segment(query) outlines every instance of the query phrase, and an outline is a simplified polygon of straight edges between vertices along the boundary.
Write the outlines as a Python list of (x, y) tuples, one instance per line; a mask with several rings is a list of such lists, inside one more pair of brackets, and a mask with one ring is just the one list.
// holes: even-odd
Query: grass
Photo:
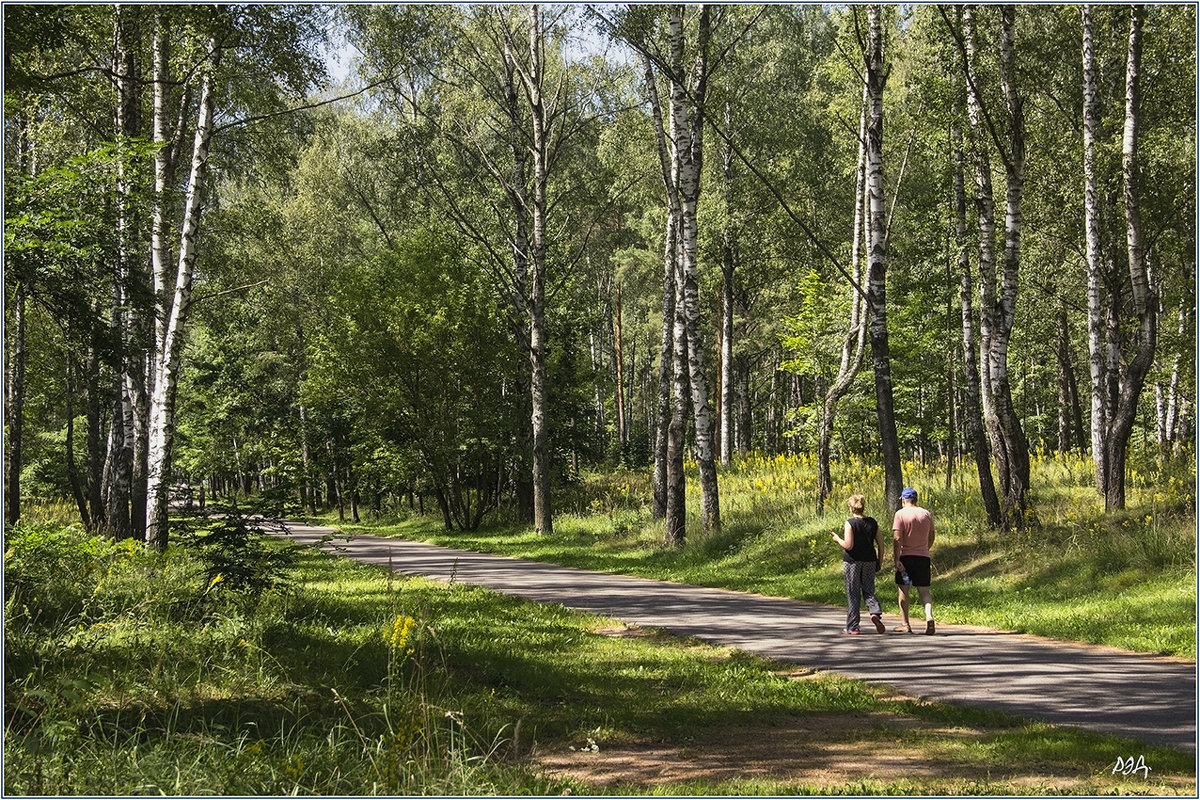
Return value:
[[(1007, 535), (988, 529), (973, 468), (959, 463), (947, 485), (945, 466), (904, 465), (907, 482), (921, 491), (921, 503), (933, 511), (937, 528), (934, 561), (935, 616), (944, 623), (977, 625), (1185, 658), (1196, 658), (1195, 475), (1191, 457), (1161, 463), (1150, 459), (1130, 471), (1127, 510), (1107, 515), (1093, 487), (1091, 459), (1077, 455), (1035, 453), (1032, 460), (1031, 527)], [(680, 548), (664, 546), (662, 523), (652, 518), (649, 474), (629, 471), (590, 474), (558, 495), (553, 534), (537, 535), (528, 527), (498, 520), (474, 532), (444, 531), (438, 520), (401, 514), (347, 526), (329, 514), (316, 520), (349, 531), (366, 531), (601, 571), (644, 576), (839, 605), (844, 603), (839, 551), (827, 532), (842, 525), (844, 498), (859, 491), (868, 497), (868, 511), (890, 529), (890, 516), (879, 509), (883, 478), (880, 467), (854, 460), (834, 465), (834, 495), (823, 514), (815, 512), (815, 468), (806, 456), (750, 457), (720, 471), (723, 530), (704, 535), (694, 514), (689, 521), (687, 543)], [(688, 508), (700, 506), (694, 471), (688, 482)], [(895, 600), (884, 593), (885, 611), (896, 612)]]
[[(725, 648), (638, 631), (558, 606), (540, 605), (475, 588), (400, 577), (341, 558), (226, 532), (200, 547), (174, 543), (164, 556), (148, 555), (135, 545), (104, 542), (62, 525), (23, 525), (6, 532), (4, 794), (103, 795), (150, 794), (215, 795), (826, 794), (1195, 794), (1193, 755), (1113, 738), (1023, 722), (998, 714), (897, 698), (860, 682), (829, 675), (796, 675), (793, 668)], [(635, 778), (601, 785), (548, 765), (548, 755), (600, 762), (650, 746), (666, 748), (683, 765), (702, 756), (730, 757), (730, 729), (751, 743), (787, 732), (805, 757), (828, 758), (842, 752), (893, 754), (901, 765), (884, 774), (857, 761), (847, 770), (782, 769), (732, 777), (696, 775), (659, 783)], [(243, 553), (273, 555), (255, 575), (215, 581), (213, 547), (234, 541)], [(1117, 759), (1144, 754), (1151, 776), (1113, 773)]]

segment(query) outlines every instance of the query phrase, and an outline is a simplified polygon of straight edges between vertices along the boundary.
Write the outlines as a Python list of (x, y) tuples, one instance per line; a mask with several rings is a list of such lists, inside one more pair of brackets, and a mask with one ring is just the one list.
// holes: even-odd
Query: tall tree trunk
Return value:
[(669, 545), (680, 546), (686, 540), (686, 487), (683, 467), (688, 405), (689, 401), (688, 342), (686, 331), (686, 321), (683, 310), (684, 303), (682, 283), (679, 267), (680, 259), (675, 260), (675, 294), (672, 339), (672, 400), (667, 442), (667, 476), (666, 511), (664, 520), (665, 542)]
[[(674, 360), (675, 270), (677, 221), (668, 211), (664, 252), (664, 273), (662, 295), (662, 311), (663, 319), (659, 354), (660, 360), (656, 398), (657, 408), (657, 421), (655, 439), (654, 486), (654, 516), (660, 518), (667, 517), (669, 488), (672, 484), (676, 463), (670, 458), (669, 445), (670, 428), (672, 419), (672, 395)], [(677, 464), (678, 472), (682, 471), (682, 460)], [(676, 503), (682, 507), (682, 498)]]
[(676, 298), (681, 302), (687, 340), (688, 380), (690, 385), (695, 456), (699, 471), (702, 505), (701, 522), (704, 533), (719, 531), (721, 526), (718, 482), (712, 438), (713, 428), (705, 367), (705, 354), (699, 328), (700, 313), (698, 291), (698, 224), (697, 215), (703, 159), (704, 106), (708, 81), (709, 6), (700, 6), (697, 54), (693, 65), (690, 92), (683, 79), (683, 6), (672, 6), (670, 19), (671, 37), (673, 166), (679, 198), (680, 220), (679, 255), (680, 268), (678, 274), (682, 291)]
[(1091, 381), (1091, 448), (1095, 465), (1095, 483), (1098, 493), (1106, 494), (1105, 441), (1109, 417), (1108, 365), (1105, 337), (1107, 304), (1100, 224), (1100, 200), (1096, 158), (1096, 146), (1100, 132), (1100, 103), (1094, 49), (1092, 5), (1082, 5), (1083, 110), (1085, 235), (1087, 270), (1088, 329), (1089, 366)]
[(98, 331), (94, 324), (89, 332), (90, 340), (86, 358), (85, 372), (86, 378), (86, 425), (87, 494), (91, 526), (90, 531), (96, 532), (106, 527), (107, 521), (105, 514), (102, 491), (104, 462), (103, 444), (102, 393), (100, 386), (100, 375), (101, 371), (99, 353)]
[(614, 364), (615, 368), (615, 399), (617, 415), (617, 427), (619, 451), (623, 459), (628, 438), (624, 386), (624, 365), (622, 315), (622, 288), (620, 278), (615, 281), (614, 294), (613, 329)]
[(1072, 450), (1078, 445), (1081, 450), (1085, 450), (1084, 443), (1081, 412), (1077, 382), (1075, 377), (1066, 307), (1060, 307), (1057, 320), (1056, 343), (1056, 356), (1059, 368), (1059, 450), (1064, 453)]
[(69, 484), (85, 530), (92, 530), (92, 523), (83, 484), (80, 478), (75, 452), (75, 411), (74, 407), (75, 391), (75, 370), (72, 357), (68, 355), (66, 367), (66, 454), (66, 466)]
[[(1021, 226), (1021, 198), (1024, 158), (1023, 125), (1020, 101), (1011, 82), (1010, 65), (1013, 16), (1011, 6), (1002, 9), (1001, 58), (1001, 79), (1008, 109), (1010, 133), (1009, 151), (1004, 159), (1007, 178), (1005, 247), (1002, 267), (998, 269), (995, 251), (995, 210), (988, 145), (990, 126), (985, 127), (983, 105), (975, 69), (974, 6), (963, 8), (963, 41), (967, 90), (967, 100), (976, 185), (976, 202), (980, 233), (980, 266), (979, 271), (981, 396), (983, 413), (997, 468), (1001, 499), (1001, 524), (1006, 530), (1023, 524), (1029, 477), (1028, 449), (1020, 422), (1013, 408), (1007, 370), (1008, 343), (1015, 314)], [(995, 147), (1005, 156), (1003, 144), (993, 136)]]
[(1124, 205), (1126, 220), (1129, 273), (1133, 311), (1139, 323), (1134, 340), (1134, 350), (1126, 368), (1117, 405), (1105, 443), (1105, 506), (1107, 512), (1125, 508), (1125, 472), (1127, 449), (1145, 379), (1153, 363), (1157, 340), (1157, 301), (1150, 283), (1145, 244), (1142, 233), (1138, 179), (1139, 168), (1137, 142), (1139, 118), (1143, 7), (1131, 6), (1126, 74), (1126, 104), (1122, 152)]
[(139, 365), (135, 347), (137, 293), (135, 244), (136, 236), (132, 196), (133, 189), (127, 166), (129, 142), (138, 135), (137, 102), (133, 33), (130, 7), (117, 6), (114, 23), (113, 70), (117, 91), (114, 116), (118, 152), (116, 184), (116, 258), (112, 318), (112, 340), (117, 349), (115, 361), (116, 375), (108, 467), (110, 471), (107, 515), (111, 535), (119, 539), (129, 538), (142, 530), (142, 522), (133, 520), (129, 503), (135, 493), (142, 499), (143, 490), (134, 483), (134, 466), (137, 450), (137, 428), (134, 404), (139, 384), (144, 382), (137, 377)]
[(171, 457), (174, 435), (174, 418), (177, 382), (181, 365), (185, 327), (191, 300), (193, 274), (196, 256), (196, 242), (202, 211), (215, 102), (213, 73), (220, 60), (221, 52), (216, 34), (208, 40), (210, 58), (203, 71), (198, 115), (194, 139), (190, 173), (182, 223), (173, 297), (161, 339), (156, 339), (155, 374), (151, 401), (147, 476), (148, 492), (146, 537), (147, 549), (158, 552), (165, 550), (168, 540), (168, 508)]
[[(118, 383), (112, 397), (111, 412), (105, 468), (104, 493), (108, 534), (117, 539), (129, 538), (131, 531), (129, 504), (132, 460), (132, 415), (121, 374), (116, 374), (115, 379)], [(113, 341), (120, 341), (120, 311), (113, 315)], [(123, 305), (121, 288), (114, 289), (114, 309)]]
[(899, 508), (903, 480), (897, 431), (895, 423), (886, 309), (886, 221), (882, 146), (884, 130), (883, 97), (885, 79), (883, 48), (882, 7), (871, 4), (868, 8), (868, 47), (866, 55), (866, 73), (868, 105), (866, 163), (866, 178), (868, 210), (868, 280), (867, 301), (870, 318), (870, 338), (874, 376), (878, 430), (880, 438), (885, 482), (885, 503), (889, 512)]
[(865, 221), (867, 95), (865, 86), (860, 116), (858, 157), (856, 171), (855, 206), (853, 217), (851, 255), (852, 284), (850, 288), (851, 312), (846, 335), (843, 342), (839, 372), (823, 397), (817, 453), (818, 457), (818, 479), (817, 512), (823, 515), (825, 502), (832, 492), (831, 459), (831, 445), (837, 406), (848, 391), (859, 371), (864, 357), (867, 328), (865, 316), (866, 299), (862, 290), (861, 244), (867, 233)]
[(26, 389), (27, 343), (27, 289), (24, 281), (18, 278), (11, 310), (12, 317), (11, 326), (5, 325), (6, 348), (5, 394), (4, 417), (4, 500), (5, 510), (4, 521), (7, 526), (15, 525), (21, 516), (21, 472), (23, 465), (23, 426)]
[[(1161, 451), (1164, 456), (1171, 455), (1178, 437), (1178, 424), (1180, 413), (1180, 371), (1182, 364), (1182, 353), (1176, 353), (1172, 360), (1170, 375), (1167, 388), (1164, 393), (1165, 397), (1159, 403), (1162, 407), (1160, 414), (1160, 430), (1159, 435)], [(1179, 310), (1177, 335), (1179, 341), (1185, 341), (1185, 336), (1190, 328), (1189, 321), (1191, 313), (1187, 307), (1181, 306)], [(1160, 300), (1160, 311), (1162, 306)]]
[(513, 157), (513, 168), (510, 180), (510, 204), (514, 219), (512, 300), (515, 314), (513, 325), (515, 339), (522, 344), (528, 357), (517, 373), (515, 391), (530, 400), (517, 437), (519, 454), (515, 480), (519, 521), (532, 524), (535, 520), (534, 483), (532, 457), (534, 445), (533, 421), (532, 362), (528, 329), (530, 312), (528, 303), (530, 251), (528, 184), (528, 150), (521, 131), (522, 123), (519, 94), (516, 86), (517, 69), (516, 47), (510, 36), (506, 36), (504, 46), (505, 71), (503, 78), (504, 101), (509, 120), (509, 144)]
[[(731, 143), (727, 140), (722, 148), (722, 174), (726, 221), (722, 235), (721, 253), (722, 283), (719, 390), (719, 423), (720, 461), (723, 466), (729, 466), (732, 462), (734, 443), (733, 408), (734, 328), (734, 281), (736, 266), (736, 236), (735, 227), (731, 219), (733, 212), (733, 153)], [(724, 108), (724, 129), (732, 136), (732, 102), (727, 98)], [(727, 93), (732, 90), (726, 81)]]
[(1023, 99), (1018, 94), (1014, 80), (1012, 60), (1015, 6), (1001, 6), (1000, 63), (1001, 82), (1008, 114), (1009, 148), (1005, 159), (1006, 175), (1005, 242), (999, 301), (999, 327), (993, 342), (991, 375), (994, 385), (992, 392), (997, 413), (1008, 470), (1003, 476), (1005, 525), (1023, 528), (1030, 478), (1030, 466), (1027, 439), (1013, 402), (1008, 369), (1008, 350), (1015, 319), (1018, 288), (1023, 215), (1022, 207), (1025, 163), (1025, 153)]
[(532, 464), (534, 515), (534, 530), (545, 535), (552, 533), (552, 516), (549, 432), (546, 411), (547, 395), (546, 372), (545, 290), (546, 268), (546, 225), (549, 151), (547, 134), (548, 114), (542, 92), (543, 76), (542, 61), (544, 40), (539, 6), (534, 5), (529, 8), (529, 69), (523, 76), (532, 119), (533, 193), (531, 212), (529, 319), (531, 376)]
[(753, 425), (753, 412), (750, 389), (750, 367), (739, 359), (735, 369), (736, 382), (737, 418), (736, 433), (738, 454), (743, 457), (748, 456), (751, 448)]
[(676, 266), (678, 262), (679, 213), (673, 166), (665, 131), (661, 105), (650, 58), (643, 57), (644, 79), (654, 125), (660, 170), (666, 192), (668, 210), (665, 234), (662, 309), (663, 318), (660, 347), (660, 361), (657, 403), (658, 424), (655, 445), (654, 492), (655, 516), (665, 519), (665, 539), (670, 544), (680, 544), (685, 534), (685, 487), (683, 471), (683, 435), (684, 419), (680, 399), (682, 395), (678, 348), (687, 346), (676, 338), (677, 294)]

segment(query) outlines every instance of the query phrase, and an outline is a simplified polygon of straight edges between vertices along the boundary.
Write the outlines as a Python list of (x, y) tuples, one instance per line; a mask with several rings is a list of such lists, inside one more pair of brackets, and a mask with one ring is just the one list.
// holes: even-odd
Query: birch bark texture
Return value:
[(1140, 5), (1129, 8), (1129, 27), (1126, 72), (1125, 111), (1122, 148), (1122, 184), (1126, 226), (1126, 241), (1132, 306), (1138, 325), (1133, 338), (1132, 352), (1122, 377), (1119, 397), (1105, 442), (1105, 511), (1122, 510), (1125, 506), (1125, 471), (1128, 443), (1137, 413), (1139, 399), (1148, 373), (1153, 364), (1157, 341), (1157, 300), (1150, 282), (1145, 241), (1143, 236), (1138, 181), (1139, 164), (1138, 147), (1143, 9)]
[(1127, 354), (1120, 353), (1119, 309), (1125, 299), (1115, 283), (1106, 280), (1112, 260), (1101, 223), (1102, 216), (1099, 173), (1095, 151), (1102, 135), (1100, 83), (1095, 56), (1095, 17), (1092, 5), (1081, 7), (1084, 113), (1084, 151), (1085, 231), (1088, 280), (1088, 336), (1092, 418), (1091, 431), (1093, 457), (1096, 465), (1096, 488), (1104, 498), (1107, 512), (1125, 508), (1125, 475), (1128, 444), (1136, 416), (1138, 403), (1157, 348), (1158, 303), (1151, 281), (1140, 211), (1138, 133), (1139, 126), (1143, 7), (1129, 7), (1122, 148), (1121, 194), (1124, 207), (1129, 299), (1136, 325)]
[(960, 129), (956, 126), (953, 131), (955, 212), (955, 236), (960, 286), (965, 406), (962, 412), (966, 422), (968, 437), (978, 473), (981, 495), (990, 525), (999, 526), (1001, 522), (1001, 511), (992, 473), (990, 448), (982, 417), (981, 382), (978, 359), (973, 298), (974, 288), (967, 237), (964, 162)]
[(720, 503), (713, 440), (713, 425), (706, 372), (704, 347), (700, 335), (700, 310), (698, 280), (698, 208), (701, 186), (705, 105), (709, 75), (710, 7), (704, 4), (699, 10), (697, 45), (689, 82), (684, 74), (684, 5), (674, 5), (670, 11), (672, 164), (679, 201), (678, 278), (677, 314), (681, 313), (687, 342), (687, 363), (692, 407), (694, 447), (700, 477), (702, 530), (706, 533), (720, 530)]
[(658, 421), (655, 445), (654, 492), (655, 515), (665, 520), (665, 538), (668, 543), (681, 543), (685, 530), (684, 484), (683, 475), (683, 431), (684, 419), (680, 398), (686, 401), (685, 390), (675, 379), (678, 374), (681, 378), (686, 349), (682, 351), (682, 358), (676, 358), (676, 265), (678, 261), (679, 213), (676, 182), (653, 65), (649, 57), (643, 53), (644, 80), (656, 139), (656, 150), (667, 199), (667, 215), (663, 258), (662, 325), (660, 345), (660, 365), (657, 397)]
[[(987, 115), (976, 69), (978, 56), (975, 39), (975, 6), (962, 7), (962, 49), (976, 188), (976, 203), (980, 240), (979, 284), (981, 397), (983, 413), (997, 469), (1001, 503), (1001, 526), (1006, 530), (1023, 526), (1029, 480), (1028, 444), (1013, 405), (1008, 370), (1008, 348), (1016, 311), (1022, 226), (1021, 208), (1025, 157), (1023, 105), (1012, 78), (1012, 49), (1015, 9), (1011, 6), (1001, 7), (1000, 76), (1006, 107), (1009, 136), (1006, 144)], [(998, 264), (995, 249), (996, 226), (989, 139), (1004, 163), (1006, 179), (1005, 227), (1002, 260)]]
[(818, 481), (817, 512), (824, 513), (825, 502), (832, 492), (831, 457), (831, 445), (838, 403), (847, 394), (862, 365), (867, 337), (866, 296), (862, 289), (862, 243), (868, 232), (864, 211), (866, 204), (866, 161), (867, 139), (866, 133), (868, 105), (867, 88), (864, 84), (863, 97), (858, 134), (859, 141), (855, 188), (855, 204), (852, 227), (851, 260), (850, 315), (843, 343), (838, 373), (823, 397), (818, 442)]
[(185, 327), (192, 298), (192, 283), (197, 252), (197, 239), (204, 201), (215, 104), (215, 86), (214, 73), (222, 57), (218, 33), (209, 35), (207, 46), (209, 57), (201, 68), (202, 72), (198, 112), (182, 223), (174, 286), (170, 302), (166, 302), (166, 290), (160, 298), (159, 313), (165, 314), (165, 324), (155, 342), (153, 390), (150, 401), (150, 423), (148, 440), (146, 546), (148, 550), (160, 552), (166, 549), (168, 538), (168, 509), (171, 454), (174, 435), (176, 392), (182, 358)]
[(903, 478), (895, 418), (886, 307), (886, 211), (883, 154), (884, 119), (883, 96), (887, 76), (884, 63), (882, 9), (879, 4), (868, 5), (868, 36), (865, 56), (867, 112), (866, 141), (866, 166), (868, 249), (867, 305), (870, 318), (870, 333), (878, 427), (884, 471), (886, 508), (892, 512), (900, 507)]

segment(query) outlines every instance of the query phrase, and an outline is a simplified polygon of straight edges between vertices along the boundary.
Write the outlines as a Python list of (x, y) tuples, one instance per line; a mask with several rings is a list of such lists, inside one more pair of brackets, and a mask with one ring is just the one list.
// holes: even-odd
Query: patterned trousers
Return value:
[(881, 607), (875, 593), (876, 562), (843, 561), (843, 567), (846, 593), (848, 604), (846, 630), (859, 631), (860, 619), (861, 598), (865, 597), (869, 613), (873, 615), (881, 614)]

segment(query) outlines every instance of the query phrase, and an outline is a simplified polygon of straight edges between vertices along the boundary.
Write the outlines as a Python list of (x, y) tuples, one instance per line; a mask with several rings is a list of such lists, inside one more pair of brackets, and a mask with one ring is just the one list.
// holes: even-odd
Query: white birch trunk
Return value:
[[(678, 218), (678, 201), (671, 157), (662, 115), (662, 109), (651, 60), (643, 56), (644, 79), (654, 127), (660, 169), (666, 193), (668, 210), (665, 234), (662, 306), (662, 326), (660, 342), (660, 361), (657, 406), (658, 422), (655, 443), (654, 491), (654, 510), (657, 517), (666, 519), (666, 539), (671, 543), (673, 531), (683, 531), (683, 501), (682, 488), (677, 475), (682, 476), (682, 460), (673, 460), (678, 451), (671, 448), (673, 393), (676, 295), (675, 267), (677, 260)], [(680, 487), (679, 497), (673, 497), (673, 487)]]
[(861, 244), (867, 234), (865, 215), (867, 97), (867, 88), (864, 84), (858, 136), (859, 140), (855, 188), (855, 207), (853, 215), (851, 257), (852, 285), (850, 289), (851, 311), (842, 350), (838, 373), (824, 398), (818, 444), (818, 483), (817, 512), (823, 514), (825, 501), (832, 492), (831, 459), (831, 443), (837, 407), (860, 370), (864, 355), (867, 331), (866, 318), (866, 297), (862, 289)]
[[(734, 328), (734, 296), (733, 283), (736, 265), (735, 250), (735, 236), (731, 220), (733, 200), (732, 194), (733, 160), (732, 146), (727, 141), (722, 151), (723, 182), (726, 220), (722, 246), (722, 295), (720, 356), (719, 419), (720, 460), (723, 467), (732, 464), (733, 442), (733, 372)], [(724, 127), (732, 136), (732, 104), (727, 98), (724, 108)], [(726, 91), (732, 90), (726, 81)]]
[(1010, 527), (1023, 527), (1030, 473), (1027, 439), (1013, 403), (1008, 367), (1008, 349), (1016, 314), (1023, 221), (1022, 203), (1026, 155), (1023, 99), (1019, 96), (1013, 77), (1013, 43), (1016, 6), (1004, 5), (1001, 9), (1000, 58), (1001, 85), (1008, 113), (1009, 147), (1006, 159), (1005, 246), (1001, 278), (998, 315), (1000, 323), (994, 341), (992, 378), (996, 382), (993, 390), (1005, 452), (1008, 473), (1004, 476), (1004, 525)]
[(884, 68), (882, 10), (878, 4), (868, 7), (868, 46), (866, 55), (867, 109), (866, 148), (866, 175), (868, 242), (868, 260), (867, 301), (870, 320), (870, 338), (874, 375), (877, 421), (885, 479), (885, 503), (889, 512), (899, 508), (903, 480), (894, 412), (894, 398), (890, 368), (890, 347), (888, 339), (886, 307), (886, 204), (882, 147), (884, 130), (883, 94), (886, 77)]
[(966, 200), (963, 158), (960, 130), (956, 127), (954, 138), (955, 233), (960, 281), (960, 297), (966, 404), (963, 414), (967, 421), (968, 434), (980, 484), (981, 496), (991, 526), (1001, 525), (1001, 512), (991, 468), (991, 453), (982, 417), (981, 385), (972, 297), (974, 288), (971, 272), (966, 231)]
[(1096, 145), (1100, 127), (1100, 107), (1094, 51), (1092, 5), (1083, 5), (1081, 11), (1083, 35), (1082, 44), (1084, 119), (1083, 123), (1085, 234), (1087, 270), (1088, 330), (1089, 367), (1091, 379), (1091, 448), (1095, 465), (1095, 482), (1098, 493), (1105, 493), (1105, 439), (1109, 415), (1105, 323), (1106, 309), (1101, 244), (1099, 194), (1096, 161)]
[(683, 45), (683, 6), (673, 6), (670, 19), (672, 64), (672, 126), (674, 159), (677, 166), (680, 219), (679, 253), (682, 309), (687, 339), (688, 373), (693, 411), (695, 456), (699, 467), (702, 499), (702, 529), (707, 532), (720, 530), (720, 505), (712, 437), (713, 428), (705, 367), (704, 348), (699, 333), (698, 260), (698, 225), (697, 214), (703, 158), (703, 116), (708, 74), (707, 52), (709, 11), (707, 5), (700, 8), (698, 52), (693, 66), (691, 87), (685, 86), (682, 67)]
[(221, 55), (215, 35), (208, 42), (212, 57), (203, 75), (188, 187), (185, 203), (173, 297), (161, 339), (156, 339), (156, 367), (153, 392), (151, 396), (147, 480), (148, 491), (146, 537), (147, 549), (160, 552), (166, 549), (168, 538), (168, 523), (167, 519), (176, 391), (182, 357), (185, 327), (191, 300), (192, 283), (196, 254), (196, 243), (202, 211), (202, 201), (206, 180), (215, 101), (213, 72)]
[(1134, 5), (1130, 10), (1130, 22), (1126, 76), (1126, 108), (1123, 135), (1123, 190), (1126, 221), (1128, 262), (1133, 311), (1139, 323), (1134, 340), (1134, 350), (1126, 368), (1117, 406), (1113, 415), (1107, 439), (1105, 503), (1106, 511), (1117, 511), (1125, 508), (1125, 466), (1128, 442), (1136, 416), (1138, 403), (1146, 377), (1153, 363), (1157, 340), (1157, 303), (1149, 278), (1145, 245), (1142, 233), (1138, 179), (1139, 162), (1137, 140), (1139, 117), (1142, 8)]

